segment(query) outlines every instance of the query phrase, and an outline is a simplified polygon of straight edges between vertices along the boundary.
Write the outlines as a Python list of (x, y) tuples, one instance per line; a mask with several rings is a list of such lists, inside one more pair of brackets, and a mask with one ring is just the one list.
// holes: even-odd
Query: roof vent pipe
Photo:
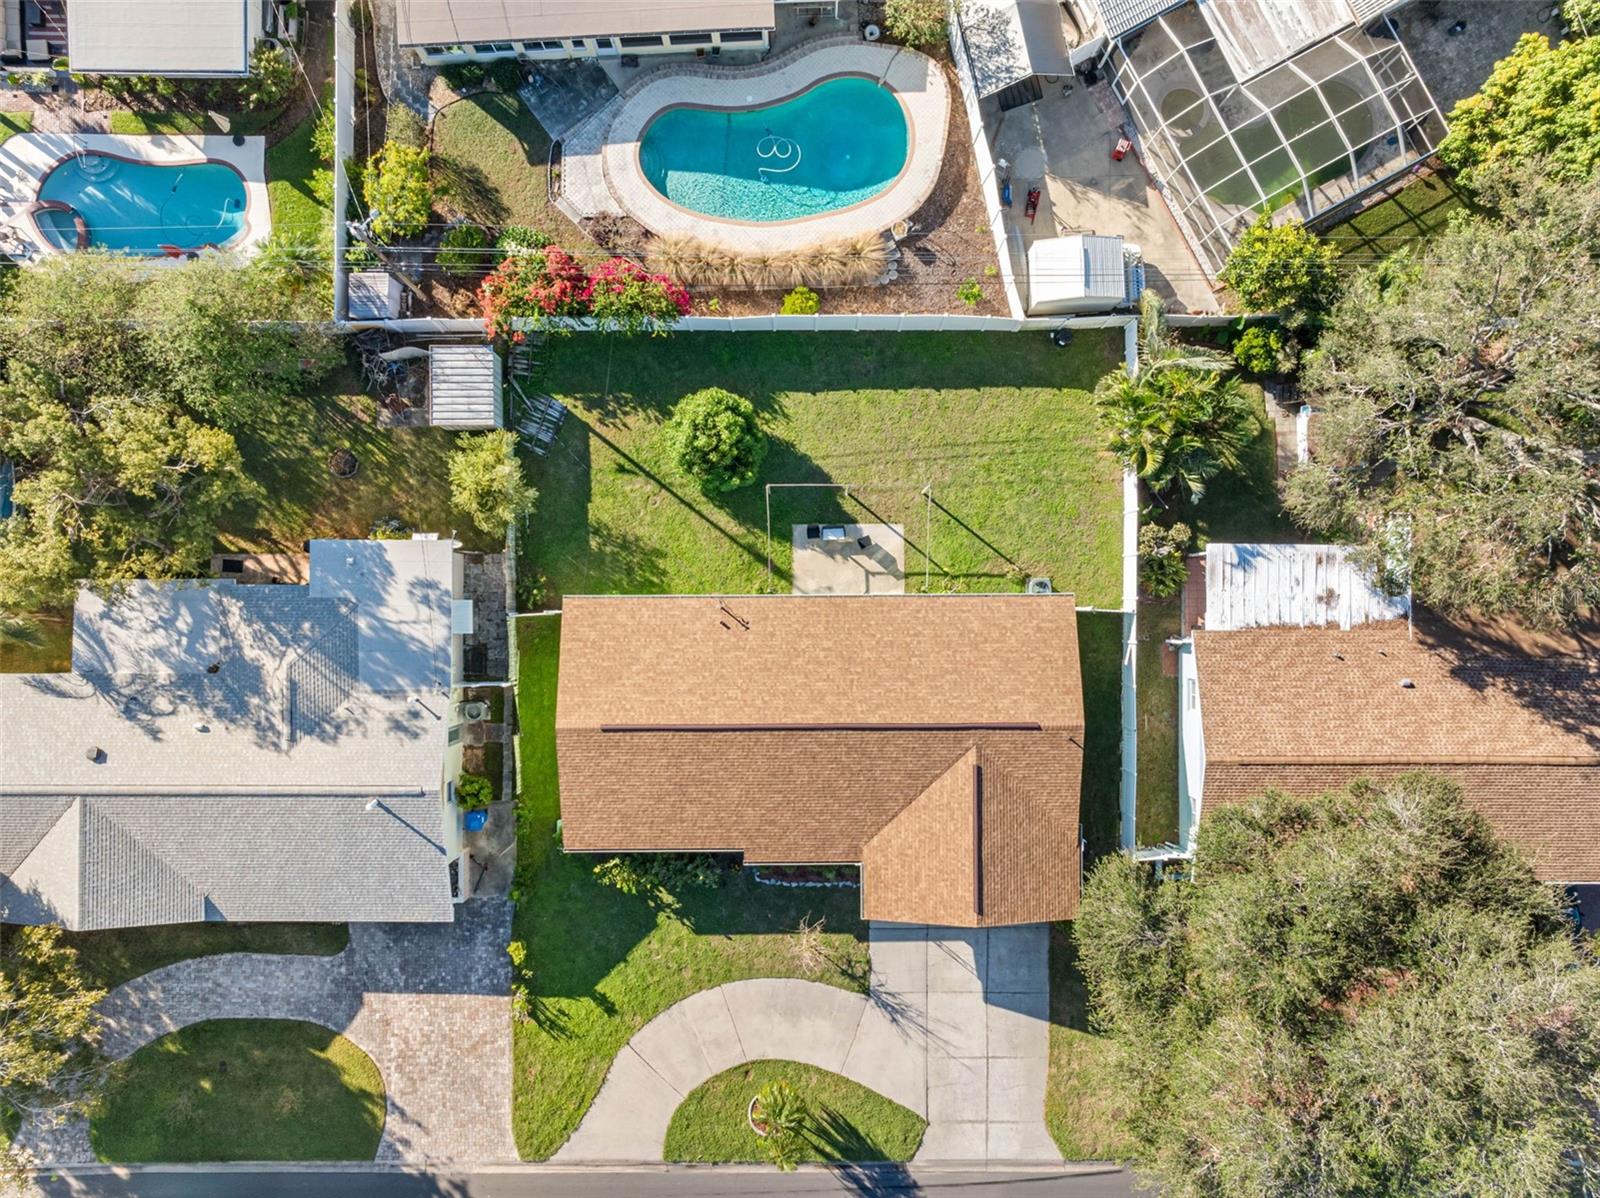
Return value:
[(1415, 682), (1410, 678), (1401, 678), (1399, 685), (1404, 689), (1415, 689)]

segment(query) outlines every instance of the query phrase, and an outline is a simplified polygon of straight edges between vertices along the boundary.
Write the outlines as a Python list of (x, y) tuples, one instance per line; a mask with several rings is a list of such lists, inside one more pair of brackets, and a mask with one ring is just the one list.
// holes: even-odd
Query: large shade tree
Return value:
[(1313, 532), (1362, 540), (1371, 563), (1396, 587), (1410, 583), (1417, 597), (1446, 612), (1512, 613), (1543, 625), (1562, 623), (1600, 602), (1600, 266), (1600, 184), (1561, 187), (1534, 176), (1497, 179), (1488, 188), (1497, 215), (1461, 221), (1426, 245), (1355, 278), (1333, 312), (1303, 381), (1321, 413), (1314, 460), (1291, 474), (1285, 498), (1290, 512)]
[(1600, 1160), (1595, 1104), (1600, 1097), (1600, 968), (1559, 910), (1558, 900), (1464, 803), (1453, 782), (1415, 773), (1310, 800), (1273, 795), (1208, 813), (1199, 833), (1192, 880), (1158, 881), (1147, 867), (1120, 856), (1104, 859), (1089, 876), (1074, 933), (1100, 1023), (1117, 1048), (1112, 1084), (1140, 1165), (1170, 1198), (1274, 1198), (1286, 1194), (1375, 1198), (1577, 1194)]

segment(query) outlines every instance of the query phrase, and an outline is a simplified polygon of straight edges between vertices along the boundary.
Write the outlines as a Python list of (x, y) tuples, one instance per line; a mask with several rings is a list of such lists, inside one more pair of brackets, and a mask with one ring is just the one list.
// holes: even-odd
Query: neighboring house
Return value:
[(569, 597), (564, 601), (556, 726), (564, 849), (570, 852), (713, 851), (741, 853), (748, 864), (860, 864), (862, 916), (872, 920), (980, 927), (1071, 918), (1077, 909), (1081, 868), (1079, 803), (1084, 717), (1073, 598), (1065, 595), (882, 596)]
[(250, 54), (257, 41), (275, 28), (273, 4), (265, 0), (0, 0), (4, 8), (4, 42), (0, 49), (0, 62), (46, 65), (64, 55), (74, 73), (223, 77), (248, 75)]
[(1066, 0), (1077, 30), (1071, 59), (1077, 65), (1096, 47), (1136, 131), (1141, 156), (1203, 265), (1214, 275), (1241, 234), (1263, 212), (1310, 220), (1384, 183), (1428, 157), (1444, 137), (1446, 123), (1387, 13), (1405, 0)]
[(228, 580), (128, 583), (115, 592), (81, 591), (74, 611), (73, 671), (59, 674), (0, 675), (0, 916), (11, 923), (58, 922), (77, 930), (199, 921), (448, 921), (466, 882), (453, 784), (461, 769), (457, 705), (462, 633), (471, 626), (470, 601), (461, 600), (463, 566), (453, 541), (421, 538), (402, 541), (312, 541), (308, 585), (240, 585)]
[(396, 0), (399, 44), (430, 65), (515, 57), (537, 60), (577, 58), (615, 59), (624, 56), (679, 53), (695, 55), (720, 54), (723, 49), (765, 51), (776, 23), (774, 0), (538, 0)]
[(1337, 546), (1211, 546), (1207, 548), (1204, 609), (1184, 612), (1194, 631), (1180, 643), (1180, 778), (1189, 851), (1195, 826), (1207, 811), (1274, 789), (1307, 796), (1342, 787), (1358, 778), (1382, 780), (1416, 769), (1451, 776), (1501, 837), (1520, 845), (1543, 880), (1568, 883), (1600, 883), (1600, 841), (1588, 833), (1600, 813), (1600, 657), (1581, 643), (1534, 645), (1495, 629), (1466, 630), (1411, 613), (1408, 600), (1375, 591)]

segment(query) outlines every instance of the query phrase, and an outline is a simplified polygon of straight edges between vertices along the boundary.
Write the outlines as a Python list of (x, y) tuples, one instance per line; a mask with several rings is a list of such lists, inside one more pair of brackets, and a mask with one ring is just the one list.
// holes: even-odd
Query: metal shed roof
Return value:
[(429, 349), (429, 390), (431, 423), (436, 426), (462, 428), (497, 428), (503, 426), (502, 363), (497, 351), (486, 345), (440, 345)]
[(1062, 27), (1062, 12), (1055, 0), (969, 0), (960, 8), (961, 29), (978, 96), (986, 97), (1034, 75), (1064, 75), (1072, 72)]
[(1410, 612), (1409, 596), (1390, 596), (1378, 588), (1368, 573), (1351, 562), (1347, 547), (1328, 544), (1244, 544), (1212, 543), (1206, 547), (1206, 591), (1205, 628), (1210, 631), (1265, 627), (1337, 627), (1345, 629), (1372, 621), (1405, 618)]
[(357, 272), (350, 275), (347, 288), (348, 317), (352, 320), (374, 320), (391, 319), (399, 317), (402, 293), (400, 282), (387, 272), (379, 270)]
[(1029, 312), (1043, 314), (1074, 311), (1107, 310), (1124, 302), (1128, 294), (1122, 237), (1076, 234), (1066, 237), (1042, 238), (1033, 242), (1027, 252)]

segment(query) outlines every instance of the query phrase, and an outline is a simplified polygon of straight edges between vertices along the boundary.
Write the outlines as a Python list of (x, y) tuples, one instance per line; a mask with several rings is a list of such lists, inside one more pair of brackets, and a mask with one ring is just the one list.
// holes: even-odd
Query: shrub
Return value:
[(682, 235), (667, 235), (651, 240), (650, 257), (653, 268), (689, 285), (713, 285), (760, 289), (803, 286), (836, 287), (872, 283), (882, 276), (887, 265), (891, 241), (874, 232), (783, 252), (735, 254), (718, 245)]
[(370, 28), (372, 21), (370, 9), (367, 0), (355, 0), (350, 7), (349, 15), (352, 28), (359, 35), (364, 34)]
[(1338, 255), (1334, 247), (1296, 221), (1276, 225), (1264, 214), (1250, 227), (1232, 251), (1219, 277), (1249, 312), (1280, 312), (1290, 325), (1299, 324), (1325, 311), (1336, 300), (1339, 288), (1336, 270)]
[(1257, 420), (1236, 375), (1221, 376), (1217, 371), (1172, 363), (1145, 366), (1132, 377), (1121, 367), (1102, 378), (1093, 399), (1112, 452), (1159, 496), (1178, 488), (1194, 503), (1203, 498), (1208, 481), (1220, 473), (1238, 470), (1243, 452), (1258, 432)]
[(746, 399), (719, 388), (708, 388), (685, 397), (678, 403), (665, 429), (678, 466), (708, 492), (727, 492), (753, 482), (767, 450), (767, 439), (760, 427), (753, 405)]
[(884, 26), (893, 38), (912, 46), (933, 47), (945, 44), (948, 39), (947, 16), (947, 0), (887, 0), (884, 9)]
[(377, 540), (409, 540), (412, 535), (412, 529), (400, 519), (393, 517), (387, 517), (375, 521), (371, 530), (371, 538)]
[(463, 773), (457, 782), (456, 791), (458, 806), (463, 810), (470, 811), (488, 807), (493, 801), (494, 795), (492, 782), (487, 776), (474, 773)]
[(402, 145), (390, 140), (373, 157), (366, 175), (366, 199), (373, 212), (370, 232), (381, 241), (416, 236), (426, 229), (433, 199), (429, 170), (429, 156), (426, 150)]
[(386, 125), (385, 130), (386, 140), (396, 142), (404, 146), (420, 149), (428, 144), (427, 129), (422, 119), (408, 106), (399, 102), (391, 104), (387, 107), (385, 117)]
[(651, 894), (660, 891), (672, 894), (687, 888), (708, 889), (721, 886), (725, 875), (725, 861), (716, 855), (700, 853), (634, 853), (618, 855), (604, 860), (593, 867), (593, 874), (602, 884), (628, 894)]
[(957, 291), (957, 297), (970, 307), (975, 307), (983, 300), (983, 292), (981, 286), (976, 279), (968, 278), (960, 286)]
[(511, 254), (485, 279), (479, 290), (479, 301), (487, 332), (492, 336), (508, 336), (519, 341), (524, 334), (513, 330), (512, 321), (521, 317), (542, 328), (552, 318), (582, 315), (587, 310), (584, 298), (585, 277), (581, 266), (559, 246)]
[(817, 294), (803, 285), (794, 288), (783, 299), (780, 312), (785, 315), (816, 315), (820, 310), (820, 300)]
[(312, 147), (319, 161), (328, 166), (333, 165), (336, 148), (335, 110), (331, 90), (325, 89), (322, 99), (317, 121), (313, 127), (311, 138)]
[(1138, 538), (1140, 581), (1147, 593), (1153, 597), (1162, 598), (1176, 595), (1182, 588), (1187, 576), (1185, 555), (1192, 538), (1192, 532), (1188, 525), (1180, 522), (1167, 526), (1147, 524), (1140, 526)]
[(496, 242), (498, 248), (508, 253), (518, 253), (542, 249), (552, 244), (553, 240), (547, 233), (526, 226), (515, 225), (504, 228)]
[(440, 73), (445, 82), (455, 91), (459, 93), (481, 86), (487, 78), (487, 71), (483, 63), (472, 61), (442, 66)]
[(468, 223), (454, 226), (443, 235), (436, 258), (437, 265), (448, 271), (466, 271), (479, 270), (487, 266), (487, 256), (482, 251), (488, 248), (488, 238), (484, 231), (476, 225)]
[(1581, 36), (1593, 36), (1600, 35), (1600, 0), (1564, 0), (1561, 9), (1562, 20), (1572, 28), (1573, 32)]
[(590, 312), (604, 330), (631, 335), (643, 332), (664, 336), (679, 318), (690, 313), (691, 303), (688, 292), (664, 274), (653, 274), (627, 258), (612, 258), (601, 264), (590, 276), (584, 293)]
[(521, 464), (515, 453), (517, 435), (509, 430), (500, 429), (462, 437), (449, 455), (448, 466), (452, 506), (470, 517), (477, 528), (487, 534), (502, 536), (513, 520), (531, 513), (537, 501), (537, 492), (524, 478)]
[(487, 73), (490, 80), (503, 92), (515, 92), (523, 82), (522, 64), (516, 58), (500, 58), (488, 63)]
[(811, 1126), (812, 1116), (807, 1100), (789, 1083), (781, 1079), (765, 1083), (756, 1096), (754, 1116), (766, 1129), (764, 1146), (772, 1163), (782, 1171), (795, 1170), (804, 1137)]
[(1279, 327), (1257, 323), (1247, 328), (1233, 345), (1233, 354), (1240, 367), (1249, 373), (1260, 374), (1288, 373), (1298, 364), (1298, 344)]
[(254, 108), (274, 108), (287, 100), (295, 84), (295, 67), (285, 50), (266, 42), (257, 43), (250, 57), (250, 74), (244, 82), (242, 97), (247, 107)]

